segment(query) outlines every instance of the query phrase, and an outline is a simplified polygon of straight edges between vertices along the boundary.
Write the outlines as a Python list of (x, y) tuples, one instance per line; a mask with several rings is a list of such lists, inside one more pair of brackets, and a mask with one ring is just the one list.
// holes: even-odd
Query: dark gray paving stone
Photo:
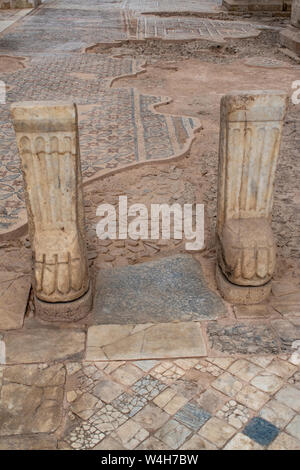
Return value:
[(200, 264), (191, 255), (178, 255), (158, 260), (133, 266), (103, 270), (99, 272), (96, 283), (96, 294), (94, 306), (95, 324), (129, 324), (167, 322), (178, 320), (182, 321), (213, 320), (226, 314), (226, 309), (222, 300), (207, 287)]
[(216, 350), (228, 353), (253, 354), (276, 354), (280, 353), (279, 342), (274, 332), (269, 326), (261, 324), (252, 324), (240, 323), (227, 326), (223, 326), (215, 322), (211, 322), (207, 328), (207, 332), (211, 347)]
[(188, 403), (180, 410), (174, 415), (174, 419), (184, 424), (195, 431), (198, 431), (208, 420), (212, 415), (206, 411), (193, 403)]
[(243, 432), (245, 435), (249, 437), (256, 442), (263, 446), (267, 446), (276, 438), (280, 431), (276, 426), (260, 417), (254, 417), (246, 426)]

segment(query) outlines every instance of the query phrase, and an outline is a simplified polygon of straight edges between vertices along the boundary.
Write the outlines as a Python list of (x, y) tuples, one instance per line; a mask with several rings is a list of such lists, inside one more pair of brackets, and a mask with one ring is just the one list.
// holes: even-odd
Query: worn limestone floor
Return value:
[[(279, 242), (278, 263), (272, 295), (266, 304), (245, 308), (227, 304), (219, 297), (214, 280), (215, 254), (214, 237), (219, 99), (222, 94), (238, 87), (282, 86), (287, 90), (300, 73), (298, 67), (276, 50), (276, 42), (270, 43), (280, 28), (281, 22), (272, 25), (242, 20), (223, 19), (219, 1), (160, 2), (160, 7), (169, 15), (175, 4), (180, 16), (160, 16), (157, 1), (49, 0), (39, 10), (19, 21), (0, 37), (0, 52), (6, 67), (0, 78), (8, 82), (8, 102), (23, 99), (60, 99), (70, 97), (80, 103), (83, 168), (86, 177), (85, 200), (89, 260), (92, 278), (100, 271), (108, 283), (125, 275), (152, 269), (154, 262), (172, 266), (168, 260), (185, 254), (184, 240), (98, 241), (95, 231), (97, 205), (103, 202), (117, 205), (119, 196), (127, 193), (130, 203), (182, 203), (204, 202), (207, 208), (206, 247), (203, 253), (193, 256), (201, 266), (205, 291), (214, 302), (202, 318), (184, 318), (183, 308), (179, 318), (155, 318), (136, 306), (135, 322), (126, 318), (108, 325), (95, 311), (85, 320), (76, 324), (47, 325), (36, 320), (30, 287), (31, 249), (26, 235), (2, 241), (0, 251), (1, 300), (0, 307), (0, 449), (300, 449), (300, 339), (299, 192), (297, 180), (298, 168), (299, 118), (296, 107), (291, 107), (286, 125), (275, 199), (274, 229)], [(1, 158), (3, 165), (1, 176), (2, 224), (18, 219), (18, 206), (8, 203), (11, 195), (23, 204), (20, 170), (7, 107), (1, 107)], [(149, 140), (149, 151), (157, 150), (149, 163), (100, 179), (92, 179), (102, 169), (114, 170), (133, 162), (144, 163), (148, 156), (142, 135), (135, 147), (126, 115), (133, 102), (140, 103), (135, 109), (145, 109), (145, 136), (153, 129), (157, 147)], [(147, 105), (163, 101), (165, 95), (174, 100), (154, 114)], [(177, 152), (167, 139), (178, 129)], [(180, 155), (186, 154), (173, 162), (155, 163), (159, 159)], [(117, 317), (118, 304), (108, 303)], [(123, 126), (116, 128), (116, 115)], [(142, 67), (146, 72), (133, 78)], [(197, 134), (193, 131), (199, 124), (202, 128)], [(189, 151), (179, 152), (185, 143)], [(134, 112), (132, 123), (139, 118)], [(192, 38), (199, 42), (184, 42)]]

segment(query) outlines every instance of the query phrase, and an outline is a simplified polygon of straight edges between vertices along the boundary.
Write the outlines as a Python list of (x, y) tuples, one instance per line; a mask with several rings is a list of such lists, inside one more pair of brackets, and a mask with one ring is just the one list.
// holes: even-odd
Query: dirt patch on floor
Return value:
[[(173, 40), (154, 39), (136, 40), (127, 40), (110, 43), (106, 43), (96, 44), (86, 49), (87, 53), (109, 54), (115, 57), (125, 57), (142, 58), (146, 59), (148, 63), (154, 63), (159, 60), (182, 60), (190, 58), (196, 58), (215, 63), (230, 63), (233, 59), (251, 57), (255, 49), (260, 56), (273, 56), (282, 57), (281, 53), (277, 51), (279, 45), (279, 33), (280, 29), (277, 25), (274, 29), (271, 27), (258, 33), (258, 37), (238, 39), (227, 39), (219, 42), (205, 39)], [(285, 60), (292, 63), (292, 60), (285, 57)]]

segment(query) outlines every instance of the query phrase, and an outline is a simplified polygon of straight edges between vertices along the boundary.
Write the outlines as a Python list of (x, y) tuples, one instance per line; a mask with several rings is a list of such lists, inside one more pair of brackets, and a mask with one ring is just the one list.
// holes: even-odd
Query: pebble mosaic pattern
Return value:
[(83, 108), (79, 125), (80, 130), (81, 157), (83, 177), (87, 178), (126, 166), (150, 160), (165, 159), (181, 154), (189, 147), (195, 131), (200, 125), (196, 119), (185, 117), (164, 115), (154, 111), (154, 106), (167, 100), (162, 97), (143, 95), (134, 89), (122, 89), (108, 90), (112, 77), (134, 74), (141, 70), (142, 62), (129, 59), (100, 58), (95, 55), (59, 54), (54, 56), (35, 56), (28, 67), (14, 73), (0, 75), (8, 86), (7, 105), (0, 107), (0, 129), (2, 137), (0, 147), (1, 154), (0, 173), (0, 232), (5, 233), (19, 223), (20, 216), (25, 210), (22, 175), (14, 131), (9, 113), (9, 104), (16, 101), (53, 100), (69, 100), (81, 105), (90, 105), (87, 109)]
[[(203, 444), (207, 448), (220, 449), (228, 447), (262, 449), (281, 449), (283, 445), (300, 450), (300, 434), (297, 438), (297, 416), (288, 403), (284, 404), (280, 401), (286, 392), (292, 398), (292, 391), (283, 383), (281, 392), (274, 397), (272, 393), (266, 395), (258, 408), (247, 407), (244, 402), (244, 398), (251, 403), (253, 391), (247, 384), (247, 375), (242, 379), (232, 373), (241, 369), (241, 360), (233, 357), (213, 358), (207, 356), (206, 360), (188, 359), (150, 362), (146, 361), (84, 364), (76, 363), (68, 368), (66, 387), (72, 393), (72, 388), (76, 391), (78, 377), (85, 377), (85, 383), (90, 379), (90, 385), (96, 388), (105, 381), (113, 390), (117, 386), (116, 377), (122, 377), (126, 370), (136, 376), (136, 380), (110, 404), (95, 406), (92, 415), (85, 418), (67, 419), (65, 431), (59, 443), (61, 449), (87, 449), (97, 448), (128, 449), (151, 449), (154, 442), (155, 448), (176, 449), (199, 449)], [(281, 356), (281, 359), (263, 356), (253, 356), (250, 360), (245, 358), (243, 364), (246, 370), (255, 373), (254, 379), (263, 373), (266, 377), (275, 370), (279, 374), (284, 363), (286, 372), (285, 384), (299, 372), (299, 367), (290, 363), (287, 356)], [(191, 398), (189, 394), (191, 378), (196, 376), (207, 384)], [(165, 371), (177, 370), (181, 370), (177, 378), (173, 377), (171, 387), (154, 377), (162, 376)], [(228, 389), (228, 379), (229, 375), (233, 382), (239, 383), (240, 387)], [(223, 373), (216, 379), (213, 369), (209, 369), (209, 365), (219, 368)], [(175, 386), (181, 381), (181, 389)], [(69, 404), (70, 410), (74, 406), (73, 402)], [(182, 378), (186, 383), (182, 389)]]

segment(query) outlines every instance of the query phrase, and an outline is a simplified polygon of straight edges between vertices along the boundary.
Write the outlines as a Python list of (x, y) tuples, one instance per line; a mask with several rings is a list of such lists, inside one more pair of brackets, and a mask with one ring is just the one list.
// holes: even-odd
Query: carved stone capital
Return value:
[(283, 125), (289, 99), (285, 93), (276, 91), (250, 91), (226, 95), (221, 102), (221, 115), (219, 161), (218, 210), (217, 229), (218, 263), (224, 276), (233, 284), (238, 286), (253, 287), (263, 286), (269, 282), (275, 270), (276, 246), (270, 225), (272, 212), (274, 179), (279, 152)]
[(33, 252), (34, 270), (34, 288), (36, 297), (45, 302), (69, 302), (77, 299), (86, 293), (89, 287), (89, 281), (84, 230), (85, 230), (82, 185), (76, 105), (68, 103), (26, 102), (12, 105), (12, 114), (22, 166), (29, 223), (29, 233)]

